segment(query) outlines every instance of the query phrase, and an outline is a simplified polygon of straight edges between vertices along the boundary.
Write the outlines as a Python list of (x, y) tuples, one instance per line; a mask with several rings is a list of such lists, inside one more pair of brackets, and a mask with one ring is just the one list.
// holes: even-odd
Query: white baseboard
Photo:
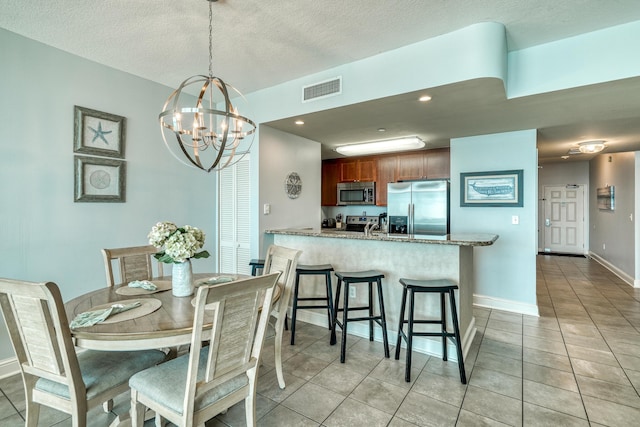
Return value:
[(520, 302), (475, 294), (473, 295), (473, 304), (476, 306), (511, 312), (538, 317), (539, 315), (539, 311), (537, 305), (527, 304)]
[(20, 373), (18, 362), (16, 358), (11, 358), (9, 359), (0, 360), (0, 379), (8, 377)]
[(635, 288), (640, 288), (640, 280), (636, 280), (632, 277), (618, 268), (617, 267), (598, 255), (592, 252), (589, 252), (589, 257), (593, 259), (606, 268), (621, 279), (626, 283)]

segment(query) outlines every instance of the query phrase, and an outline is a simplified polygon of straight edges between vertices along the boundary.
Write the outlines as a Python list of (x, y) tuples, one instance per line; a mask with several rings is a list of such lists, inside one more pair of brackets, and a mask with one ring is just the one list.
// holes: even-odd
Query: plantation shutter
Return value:
[(251, 219), (250, 204), (251, 189), (250, 184), (250, 162), (247, 155), (236, 164), (219, 171), (218, 207), (219, 227), (218, 264), (222, 273), (230, 273), (249, 274), (250, 248), (250, 223)]

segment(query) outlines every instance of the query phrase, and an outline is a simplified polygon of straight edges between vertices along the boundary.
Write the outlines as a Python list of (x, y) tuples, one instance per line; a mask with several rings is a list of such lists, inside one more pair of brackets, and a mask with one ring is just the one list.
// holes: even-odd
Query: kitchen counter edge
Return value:
[(363, 240), (370, 240), (400, 242), (430, 244), (452, 245), (463, 246), (490, 246), (497, 240), (499, 236), (495, 234), (481, 233), (464, 233), (450, 234), (442, 236), (425, 236), (389, 235), (385, 233), (375, 233), (372, 235), (366, 236), (361, 232), (335, 230), (317, 229), (273, 229), (265, 230), (265, 234), (274, 234), (313, 237), (332, 238), (341, 238)]

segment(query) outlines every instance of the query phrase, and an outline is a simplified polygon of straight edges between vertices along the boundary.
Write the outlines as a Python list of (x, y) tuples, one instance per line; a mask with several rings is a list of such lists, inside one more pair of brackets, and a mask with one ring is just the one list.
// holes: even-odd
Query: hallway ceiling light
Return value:
[[(256, 129), (255, 123), (247, 117), (241, 115), (237, 107), (232, 104), (230, 95), (235, 97), (234, 101), (246, 101), (239, 91), (219, 78), (213, 76), (212, 3), (218, 0), (207, 0), (209, 4), (209, 75), (196, 75), (188, 78), (171, 94), (165, 103), (159, 117), (163, 139), (171, 154), (184, 164), (196, 167), (207, 172), (219, 170), (236, 163), (248, 152), (252, 144)], [(187, 87), (194, 84), (200, 86), (192, 92), (199, 94), (195, 103), (186, 101), (181, 105), (180, 100), (183, 91), (188, 92)], [(174, 152), (167, 140), (175, 136), (179, 149), (189, 162), (188, 164)], [(185, 95), (183, 99), (194, 99), (189, 95)], [(248, 136), (252, 137), (244, 141)]]
[(336, 149), (337, 152), (346, 156), (383, 153), (400, 151), (415, 150), (425, 147), (425, 142), (419, 138), (414, 136), (415, 137), (409, 137), (385, 140), (339, 146)]
[(596, 140), (592, 141), (588, 141), (582, 142), (578, 144), (578, 149), (581, 153), (585, 153), (590, 154), (597, 153), (601, 151), (606, 147), (603, 140)]

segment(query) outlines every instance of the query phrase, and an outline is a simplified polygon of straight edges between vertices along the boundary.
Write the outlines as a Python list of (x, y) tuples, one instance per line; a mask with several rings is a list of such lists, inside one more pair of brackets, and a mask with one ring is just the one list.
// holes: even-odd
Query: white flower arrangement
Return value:
[(191, 258), (206, 258), (210, 256), (207, 250), (198, 252), (204, 246), (205, 235), (200, 229), (187, 225), (178, 228), (173, 222), (159, 222), (153, 226), (148, 236), (149, 244), (162, 249), (153, 256), (159, 261), (166, 263), (181, 263), (186, 261)]

